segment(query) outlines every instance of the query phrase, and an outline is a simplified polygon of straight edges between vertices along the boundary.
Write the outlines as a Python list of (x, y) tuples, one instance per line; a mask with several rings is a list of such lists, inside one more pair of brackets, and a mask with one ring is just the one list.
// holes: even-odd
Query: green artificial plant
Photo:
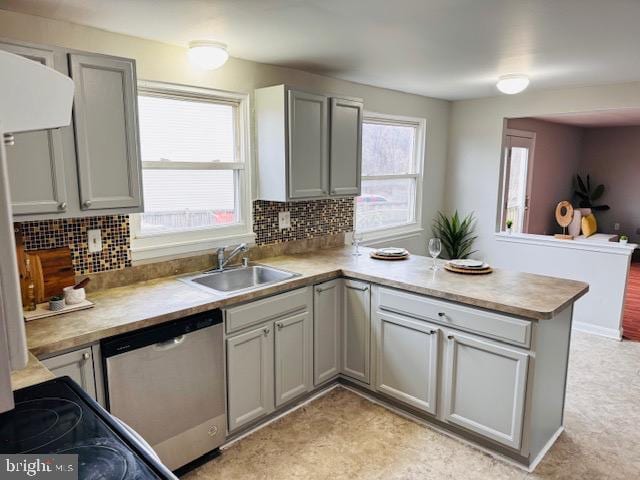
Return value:
[(466, 258), (477, 250), (472, 250), (473, 243), (478, 238), (474, 234), (475, 220), (472, 212), (465, 217), (461, 219), (457, 211), (450, 217), (439, 211), (433, 224), (432, 229), (434, 236), (440, 239), (443, 247), (449, 259), (461, 259)]

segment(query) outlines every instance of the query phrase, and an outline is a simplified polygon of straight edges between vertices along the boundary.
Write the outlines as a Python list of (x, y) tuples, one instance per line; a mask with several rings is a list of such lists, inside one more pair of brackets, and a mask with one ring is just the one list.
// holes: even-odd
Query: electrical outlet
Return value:
[(290, 214), (290, 212), (286, 211), (282, 211), (284, 212), (279, 212), (278, 217), (279, 229), (282, 230), (287, 229), (291, 227)]
[(103, 248), (101, 236), (101, 229), (93, 229), (87, 231), (88, 239), (88, 249), (90, 253), (100, 252)]
[(620, 223), (616, 223), (618, 222), (614, 223), (614, 231), (619, 231), (620, 229)]

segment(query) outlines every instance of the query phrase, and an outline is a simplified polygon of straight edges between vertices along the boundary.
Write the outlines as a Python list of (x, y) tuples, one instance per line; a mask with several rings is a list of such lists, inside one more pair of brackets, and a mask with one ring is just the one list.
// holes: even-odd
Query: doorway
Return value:
[(502, 231), (506, 229), (508, 220), (512, 223), (512, 231), (516, 233), (528, 233), (529, 208), (531, 193), (531, 173), (533, 169), (533, 156), (536, 133), (510, 129), (506, 129), (504, 143), (503, 202), (501, 226)]

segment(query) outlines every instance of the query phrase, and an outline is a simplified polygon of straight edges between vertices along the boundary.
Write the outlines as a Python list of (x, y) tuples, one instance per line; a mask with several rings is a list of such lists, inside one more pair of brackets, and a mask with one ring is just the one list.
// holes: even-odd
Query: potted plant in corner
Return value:
[(457, 211), (450, 217), (439, 211), (432, 226), (432, 230), (435, 237), (440, 239), (443, 247), (449, 259), (465, 259), (477, 250), (471, 250), (474, 242), (478, 238), (474, 234), (475, 220), (472, 213), (463, 218), (460, 217)]
[(513, 220), (506, 220), (506, 225), (507, 231), (510, 235), (512, 232)]
[(586, 175), (586, 183), (582, 178), (578, 173), (574, 179), (574, 195), (578, 198), (579, 208), (589, 208), (594, 211), (605, 211), (611, 208), (607, 205), (595, 205), (594, 203), (602, 197), (605, 191), (605, 187), (602, 183), (592, 189), (590, 175)]
[(623, 234), (624, 235), (621, 235), (619, 239), (619, 243), (623, 244), (627, 244), (628, 242), (628, 236)]

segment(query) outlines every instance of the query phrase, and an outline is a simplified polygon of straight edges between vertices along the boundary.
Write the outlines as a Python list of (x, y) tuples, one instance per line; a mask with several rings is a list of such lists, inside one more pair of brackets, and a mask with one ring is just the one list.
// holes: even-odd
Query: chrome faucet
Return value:
[(245, 242), (235, 247), (233, 251), (225, 258), (225, 252), (228, 247), (221, 247), (216, 250), (217, 262), (217, 267), (206, 271), (205, 273), (216, 272), (222, 272), (227, 264), (235, 257), (239, 254), (248, 251), (248, 246)]

